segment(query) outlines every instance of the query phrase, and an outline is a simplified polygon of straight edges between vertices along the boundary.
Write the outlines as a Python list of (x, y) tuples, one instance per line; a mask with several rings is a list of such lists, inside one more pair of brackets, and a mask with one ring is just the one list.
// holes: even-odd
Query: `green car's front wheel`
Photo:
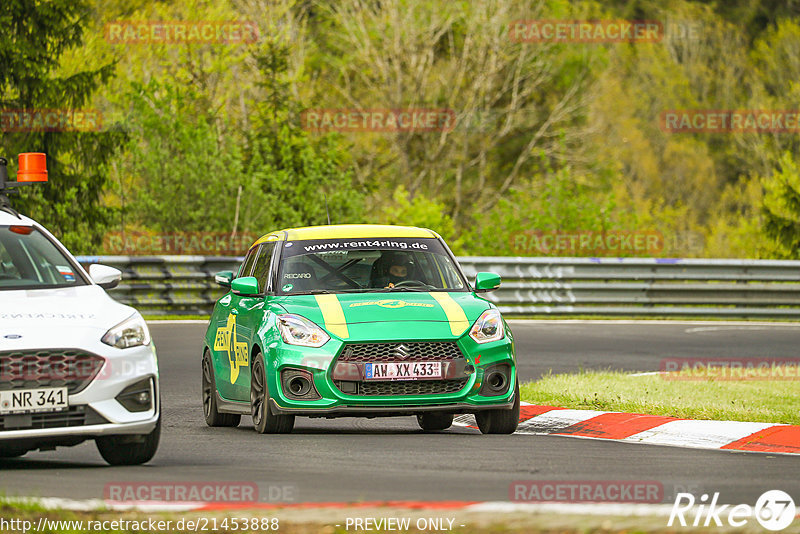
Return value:
[(250, 393), (251, 401), (251, 413), (255, 430), (259, 433), (290, 433), (293, 428), (295, 415), (276, 415), (271, 412), (269, 405), (269, 395), (263, 358), (261, 354), (255, 354), (252, 368)]
[(202, 397), (205, 423), (211, 427), (235, 427), (239, 425), (241, 416), (237, 414), (219, 413), (216, 398), (216, 386), (213, 365), (209, 351), (207, 349), (204, 353), (202, 363)]
[(483, 434), (511, 434), (515, 432), (518, 426), (520, 409), (520, 400), (519, 385), (517, 381), (515, 388), (515, 401), (512, 409), (485, 410), (475, 414), (478, 427)]

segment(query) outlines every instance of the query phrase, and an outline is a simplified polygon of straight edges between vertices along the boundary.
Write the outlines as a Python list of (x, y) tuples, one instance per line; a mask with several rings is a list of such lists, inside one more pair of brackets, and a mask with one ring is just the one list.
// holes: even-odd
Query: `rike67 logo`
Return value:
[[(797, 510), (794, 501), (787, 493), (780, 490), (770, 490), (761, 495), (753, 506), (746, 504), (740, 504), (733, 506), (729, 504), (723, 505), (718, 504), (719, 492), (715, 493), (709, 503), (707, 494), (702, 494), (697, 505), (694, 495), (687, 493), (678, 493), (669, 517), (668, 526), (672, 527), (676, 520), (680, 526), (717, 526), (722, 527), (725, 520), (731, 527), (742, 527), (754, 518), (764, 529), (772, 531), (779, 531), (788, 527), (795, 518)], [(686, 521), (691, 521), (691, 525)]]

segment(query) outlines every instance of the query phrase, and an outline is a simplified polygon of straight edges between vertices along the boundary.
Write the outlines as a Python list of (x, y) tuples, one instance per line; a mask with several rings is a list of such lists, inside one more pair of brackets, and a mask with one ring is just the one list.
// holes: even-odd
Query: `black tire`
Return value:
[(22, 456), (29, 452), (27, 449), (23, 449), (10, 447), (11, 448), (0, 448), (0, 458), (14, 458)]
[(291, 433), (295, 419), (295, 415), (276, 415), (271, 412), (264, 362), (261, 354), (255, 353), (253, 359), (253, 364), (251, 376), (251, 413), (255, 430), (261, 434)]
[(127, 435), (100, 437), (95, 440), (99, 452), (105, 461), (112, 466), (124, 466), (144, 464), (154, 458), (160, 440), (161, 424), (161, 415), (158, 420), (154, 429), (151, 433), (143, 435)]
[(475, 416), (478, 426), (482, 434), (511, 434), (515, 432), (519, 423), (520, 404), (519, 385), (517, 381), (515, 388), (515, 401), (512, 409), (506, 409), (488, 410), (477, 412)]
[(239, 425), (242, 416), (238, 414), (219, 413), (218, 409), (216, 395), (216, 385), (213, 364), (208, 348), (203, 354), (202, 367), (202, 398), (205, 423), (211, 427), (235, 427)]
[(454, 415), (446, 413), (427, 412), (417, 415), (417, 421), (422, 430), (427, 431), (439, 431), (447, 429), (452, 426)]

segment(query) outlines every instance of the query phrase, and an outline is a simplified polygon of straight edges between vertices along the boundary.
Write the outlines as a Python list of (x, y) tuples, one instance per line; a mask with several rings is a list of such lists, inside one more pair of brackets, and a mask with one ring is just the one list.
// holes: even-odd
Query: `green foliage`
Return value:
[[(60, 66), (63, 54), (81, 46), (88, 9), (87, 2), (78, 0), (53, 0), (45, 3), (22, 0), (6, 0), (0, 4), (0, 107), (5, 110), (26, 110), (30, 112), (55, 109), (67, 113), (87, 107), (92, 96), (113, 74), (113, 64), (62, 73)], [(124, 139), (124, 133), (107, 127), (107, 131), (73, 131), (67, 132), (45, 131), (41, 128), (21, 132), (5, 131), (0, 134), (1, 153), (11, 160), (20, 152), (45, 152), (48, 157), (49, 183), (25, 188), (13, 204), (20, 211), (38, 220), (59, 236), (65, 244), (78, 252), (90, 252), (100, 241), (103, 229), (114, 211), (102, 202), (102, 196), (109, 182), (109, 159)], [(9, 170), (13, 179), (15, 169), (12, 163)]]
[(332, 222), (343, 223), (360, 221), (362, 198), (353, 187), (352, 173), (343, 164), (343, 155), (328, 136), (315, 140), (287, 119), (295, 107), (287, 93), (287, 84), (280, 81), (287, 68), (286, 51), (278, 46), (271, 46), (257, 59), (266, 95), (265, 100), (253, 106), (252, 128), (245, 136), (235, 135), (225, 116), (214, 116), (204, 109), (204, 94), (193, 88), (153, 80), (145, 86), (136, 83), (123, 100), (129, 102), (131, 141), (123, 154), (119, 196), (124, 205), (123, 229), (126, 225), (166, 232), (190, 231), (263, 233), (285, 227), (327, 224), (326, 201)]
[(783, 258), (800, 259), (800, 168), (792, 155), (787, 152), (781, 157), (779, 169), (770, 177), (764, 179), (764, 227), (765, 233), (779, 244), (778, 252)]
[[(590, 183), (597, 178), (582, 176), (569, 168), (563, 167), (535, 179), (530, 179), (511, 191), (491, 210), (482, 218), (481, 223), (476, 226), (471, 238), (471, 247), (475, 254), (488, 255), (545, 255), (540, 251), (530, 247), (532, 241), (523, 237), (539, 232), (547, 233), (558, 232), (591, 232), (602, 233), (609, 230), (634, 230), (632, 217), (618, 210), (614, 196), (606, 187)], [(589, 250), (582, 251), (578, 250), (564, 255), (594, 255)]]
[[(8, 0), (0, 5), (0, 106), (5, 109), (94, 107), (104, 112), (104, 132), (2, 132), (3, 156), (38, 150), (49, 154), (51, 184), (27, 189), (16, 205), (49, 226), (78, 252), (94, 252), (106, 227), (157, 232), (196, 231), (261, 233), (280, 227), (327, 223), (326, 200), (332, 223), (369, 221), (430, 227), (441, 234), (458, 254), (516, 254), (512, 239), (522, 231), (660, 232), (665, 240), (661, 256), (800, 257), (800, 199), (794, 155), (800, 147), (798, 134), (665, 132), (658, 117), (666, 110), (795, 109), (800, 94), (800, 26), (789, 3), (771, 2), (632, 1), (462, 2), (396, 0), (323, 2), (245, 2), (92, 0), (36, 2)], [(255, 44), (111, 44), (103, 38), (104, 23), (117, 20), (254, 20), (262, 36)], [(631, 19), (664, 21), (666, 33), (657, 43), (518, 43), (509, 38), (509, 22), (528, 19), (604, 20)], [(305, 108), (371, 110), (402, 109), (448, 109), (454, 114), (455, 126), (447, 131), (366, 131), (323, 133), (304, 131), (299, 116)]]
[(314, 144), (306, 133), (283, 123), (279, 128), (268, 130), (254, 140), (253, 155), (245, 168), (242, 203), (243, 217), (242, 229), (257, 232), (264, 232), (279, 228), (327, 224), (328, 214), (333, 224), (360, 222), (363, 200), (353, 185), (352, 174), (340, 166), (341, 155), (334, 146), (324, 140)]
[(126, 171), (132, 175), (130, 192), (121, 191), (121, 198), (131, 200), (123, 206), (128, 223), (165, 232), (190, 231), (232, 231), (237, 188), (242, 172), (239, 148), (228, 136), (218, 131), (211, 117), (197, 112), (194, 104), (198, 96), (196, 90), (151, 82), (145, 86), (136, 83), (129, 94), (131, 141), (126, 148)]
[(383, 209), (371, 222), (386, 224), (414, 226), (432, 229), (438, 233), (448, 244), (455, 255), (463, 254), (467, 250), (464, 237), (458, 238), (453, 219), (447, 215), (445, 204), (426, 197), (423, 193), (412, 197), (402, 185), (396, 187), (391, 197), (391, 201), (386, 204)]

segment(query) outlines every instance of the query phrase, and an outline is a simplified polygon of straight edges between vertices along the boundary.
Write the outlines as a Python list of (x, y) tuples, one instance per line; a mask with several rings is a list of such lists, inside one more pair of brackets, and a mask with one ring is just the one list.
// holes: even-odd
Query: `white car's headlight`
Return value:
[(293, 314), (283, 314), (278, 316), (277, 322), (282, 338), (287, 344), (311, 347), (321, 347), (331, 338), (324, 330), (314, 323), (307, 319), (301, 316)]
[(483, 312), (472, 327), (469, 334), (472, 339), (478, 343), (485, 343), (502, 339), (504, 336), (504, 326), (500, 312), (496, 309), (490, 309)]
[(137, 313), (129, 318), (108, 330), (101, 339), (102, 342), (108, 345), (122, 349), (144, 345), (148, 345), (151, 340), (150, 334), (144, 319)]

